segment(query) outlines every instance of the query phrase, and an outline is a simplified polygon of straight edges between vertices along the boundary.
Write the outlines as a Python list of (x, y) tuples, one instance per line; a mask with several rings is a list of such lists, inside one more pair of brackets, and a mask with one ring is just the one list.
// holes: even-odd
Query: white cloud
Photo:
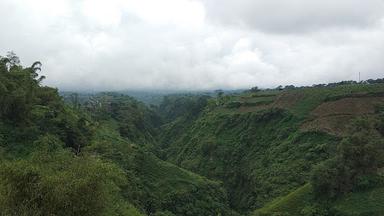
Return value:
[(269, 0), (239, 0), (235, 1), (205, 0), (208, 16), (215, 22), (239, 26), (241, 25), (264, 31), (276, 33), (299, 33), (330, 27), (365, 27), (376, 24), (383, 15), (384, 3), (382, 0), (367, 0), (363, 1), (359, 0)]
[(160, 1), (146, 0), (136, 1), (138, 0), (129, 0), (124, 3), (125, 8), (128, 12), (134, 14), (144, 20), (145, 22), (156, 25), (176, 25), (179, 27), (194, 28), (198, 28), (202, 26), (204, 22), (205, 16), (205, 9), (202, 3), (197, 1), (181, 0), (164, 0)]
[[(55, 1), (41, 0), (1, 0), (0, 5), (0, 14), (7, 18), (0, 19), (0, 52), (4, 54), (9, 50), (14, 50), (27, 65), (38, 59), (43, 62), (43, 72), (48, 78), (45, 84), (57, 86), (64, 90), (76, 89), (103, 90), (132, 89), (195, 89), (242, 88), (254, 86), (270, 87), (289, 84), (299, 85), (350, 79), (356, 79), (359, 71), (365, 78), (382, 77), (384, 53), (384, 12), (379, 10), (381, 0), (368, 0), (364, 6), (358, 0), (342, 0), (331, 5), (331, 0), (302, 2), (298, 0), (282, 1), (275, 0), (269, 1), (220, 1), (220, 5), (216, 0), (197, 1), (189, 0), (166, 0), (162, 1), (150, 0), (59, 0)], [(211, 6), (216, 2), (216, 8)]]

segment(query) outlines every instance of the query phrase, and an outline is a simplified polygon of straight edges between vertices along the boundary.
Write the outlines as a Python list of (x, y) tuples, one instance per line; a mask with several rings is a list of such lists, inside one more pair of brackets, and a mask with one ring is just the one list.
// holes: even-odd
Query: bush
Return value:
[(307, 206), (302, 209), (301, 214), (303, 216), (328, 216), (329, 214), (329, 212), (322, 206), (318, 205), (314, 204), (316, 205), (311, 205)]
[(233, 101), (228, 103), (224, 106), (227, 108), (239, 108), (242, 104), (242, 103), (237, 101)]
[(382, 185), (384, 181), (383, 177), (377, 174), (370, 174), (372, 175), (360, 176), (358, 177), (356, 181), (355, 191), (356, 190), (365, 190), (370, 189), (379, 185)]
[(315, 168), (312, 175), (311, 180), (315, 192), (320, 196), (336, 197), (337, 196), (351, 191), (354, 189), (362, 189), (371, 187), (379, 183), (376, 173), (380, 163), (381, 163), (381, 156), (383, 152), (383, 141), (378, 132), (371, 123), (366, 119), (359, 119), (354, 122), (351, 129), (351, 136), (344, 138), (340, 143), (335, 157), (322, 163)]
[(31, 159), (25, 160), (2, 162), (0, 165), (0, 207), (2, 215), (61, 215), (65, 216), (76, 215), (80, 215), (84, 216), (89, 215), (115, 215), (127, 212), (127, 205), (119, 197), (119, 187), (125, 184), (125, 178), (124, 173), (114, 166), (108, 163), (103, 162), (96, 158), (90, 157), (73, 157), (72, 153), (65, 151), (59, 151), (55, 153), (42, 152), (35, 153)]

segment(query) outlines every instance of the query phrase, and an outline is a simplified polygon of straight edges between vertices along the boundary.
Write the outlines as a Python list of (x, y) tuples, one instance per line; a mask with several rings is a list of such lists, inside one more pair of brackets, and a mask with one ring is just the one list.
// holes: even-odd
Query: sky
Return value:
[(0, 0), (0, 55), (4, 55), (11, 50), (19, 56), (23, 64), (27, 66), (38, 60), (42, 62), (42, 75), (48, 76), (44, 84), (57, 87), (61, 90), (180, 90), (242, 89), (255, 86), (266, 88), (292, 84), (298, 86), (358, 79), (361, 72), (361, 79), (380, 78), (384, 77), (384, 0)]

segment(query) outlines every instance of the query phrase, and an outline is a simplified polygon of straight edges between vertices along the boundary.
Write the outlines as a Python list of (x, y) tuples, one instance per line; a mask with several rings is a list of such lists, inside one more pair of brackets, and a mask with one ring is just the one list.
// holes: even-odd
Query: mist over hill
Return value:
[(60, 92), (53, 88), (41, 84), (45, 77), (40, 75), (41, 63), (37, 61), (28, 67), (22, 66), (15, 55), (0, 58), (0, 214), (5, 215), (189, 215), (365, 215), (381, 215), (384, 211), (382, 200), (384, 156), (384, 79), (372, 79), (359, 82), (347, 81), (298, 87), (291, 85), (268, 89), (252, 88), (247, 90), (199, 92)]
[(384, 0), (115, 0), (0, 0), (0, 216), (384, 216)]

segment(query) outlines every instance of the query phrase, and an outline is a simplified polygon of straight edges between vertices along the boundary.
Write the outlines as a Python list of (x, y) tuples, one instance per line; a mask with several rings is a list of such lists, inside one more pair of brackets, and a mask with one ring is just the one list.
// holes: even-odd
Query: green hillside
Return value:
[(354, 216), (360, 216), (367, 215), (378, 216), (383, 215), (384, 209), (383, 200), (384, 202), (383, 187), (378, 187), (363, 191), (358, 191), (347, 194), (329, 202), (322, 201), (317, 200), (313, 193), (312, 188), (308, 183), (285, 196), (276, 199), (262, 208), (255, 211), (253, 215), (255, 216), (290, 215), (294, 216), (304, 215), (302, 216), (311, 215), (331, 215)]
[(123, 171), (111, 162), (100, 160), (100, 157), (83, 154), (82, 150), (93, 136), (96, 124), (86, 113), (75, 110), (65, 105), (57, 93), (57, 89), (41, 86), (41, 81), (45, 78), (38, 75), (41, 63), (36, 62), (30, 67), (25, 68), (20, 65), (16, 55), (9, 58), (0, 58), (0, 155), (0, 215), (7, 215), (142, 215), (131, 203), (123, 198), (121, 190), (127, 182)]
[(85, 150), (88, 154), (94, 154), (99, 155), (109, 161), (113, 161), (126, 172), (129, 183), (122, 191), (125, 197), (131, 202), (135, 204), (144, 212), (148, 214), (164, 214), (168, 211), (167, 215), (216, 215), (220, 214), (225, 215), (236, 215), (229, 208), (225, 190), (222, 188), (220, 183), (215, 182), (166, 162), (162, 161), (152, 154), (144, 150), (137, 145), (120, 136), (118, 131), (114, 130), (114, 122), (105, 122), (99, 126), (91, 145), (87, 146)]
[(0, 98), (0, 215), (85, 215), (131, 215), (238, 215), (228, 207), (227, 194), (219, 182), (213, 181), (159, 159), (147, 150), (156, 144), (155, 137), (159, 121), (157, 115), (143, 104), (129, 97), (111, 93), (97, 95), (87, 102), (66, 104), (58, 94), (56, 89), (42, 86), (41, 81), (44, 77), (38, 77), (40, 63), (38, 62), (27, 68), (22, 67), (17, 61), (11, 62), (6, 58), (0, 58)]
[(345, 215), (351, 216), (358, 215), (369, 215), (376, 216), (383, 215), (384, 209), (384, 188), (375, 188), (367, 191), (353, 193), (346, 195), (338, 200), (337, 201), (334, 206), (335, 210)]
[(384, 84), (349, 84), (329, 87), (298, 88), (294, 89), (251, 92), (229, 96), (223, 96), (210, 99), (207, 106), (196, 116), (196, 120), (192, 121), (190, 115), (182, 116), (164, 126), (165, 131), (161, 134), (160, 139), (164, 158), (180, 166), (211, 178), (221, 180), (228, 191), (232, 207), (242, 212), (246, 212), (263, 206), (274, 198), (282, 196), (308, 182), (314, 166), (327, 159), (333, 157), (338, 144), (342, 138), (350, 134), (349, 127), (353, 119), (360, 118), (377, 119), (382, 113), (381, 108), (384, 103)]
[(277, 198), (268, 204), (264, 207), (260, 209), (255, 211), (255, 216), (260, 216), (275, 215), (279, 214), (284, 215), (305, 215), (305, 212), (308, 207), (313, 199), (312, 187), (308, 183), (285, 196)]
[(41, 85), (44, 78), (39, 74), (41, 63), (36, 62), (29, 67), (21, 66), (17, 56), (0, 57), (0, 215), (10, 216), (17, 215), (34, 216), (57, 215), (105, 215), (204, 216), (273, 215), (318, 216), (327, 215), (343, 216), (384, 215), (383, 201), (384, 174), (384, 85), (381, 79), (358, 83), (354, 82), (345, 82), (297, 88), (290, 86), (283, 88), (260, 90), (256, 88), (228, 93), (217, 91), (217, 95), (207, 94), (167, 95), (158, 106), (148, 106), (131, 97), (119, 93), (109, 92), (83, 95), (70, 93), (60, 97), (57, 89)]

